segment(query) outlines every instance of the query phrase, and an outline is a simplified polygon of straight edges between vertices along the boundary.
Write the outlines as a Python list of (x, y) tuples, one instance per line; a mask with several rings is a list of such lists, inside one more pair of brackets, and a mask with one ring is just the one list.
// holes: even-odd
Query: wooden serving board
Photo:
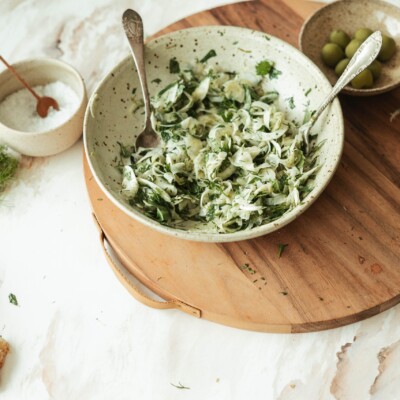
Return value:
[[(190, 306), (197, 316), (220, 323), (246, 329), (273, 332), (303, 332), (333, 328), (360, 320), (378, 313), (398, 303), (400, 298), (400, 118), (390, 123), (390, 113), (400, 106), (400, 88), (390, 93), (372, 98), (341, 97), (341, 102), (346, 120), (346, 140), (342, 162), (328, 188), (312, 207), (295, 221), (279, 231), (253, 240), (223, 244), (212, 244), (189, 242), (162, 235), (129, 218), (109, 201), (94, 181), (85, 160), (85, 177), (94, 212), (106, 236), (127, 269), (148, 287), (167, 300), (178, 300)], [(295, 45), (304, 18), (318, 6), (302, 1), (261, 0), (226, 6), (192, 16), (166, 29), (162, 33), (193, 26), (222, 24), (243, 26), (273, 34)], [(282, 256), (278, 257), (278, 244), (288, 244)]]

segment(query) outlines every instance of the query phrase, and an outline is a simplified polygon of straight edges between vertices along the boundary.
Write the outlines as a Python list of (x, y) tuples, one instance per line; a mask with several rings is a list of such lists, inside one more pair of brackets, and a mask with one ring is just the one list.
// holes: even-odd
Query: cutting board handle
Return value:
[(130, 277), (137, 281), (137, 279), (132, 274), (125, 270), (125, 271), (114, 261), (113, 257), (107, 249), (106, 245), (112, 249), (112, 247), (94, 213), (93, 218), (99, 231), (101, 245), (107, 260), (113, 271), (119, 280), (134, 298), (143, 304), (156, 309), (178, 309), (191, 315), (201, 318), (201, 312), (200, 310), (181, 301), (176, 299), (174, 299), (163, 301), (159, 301), (148, 296), (140, 290), (138, 286), (133, 284)]

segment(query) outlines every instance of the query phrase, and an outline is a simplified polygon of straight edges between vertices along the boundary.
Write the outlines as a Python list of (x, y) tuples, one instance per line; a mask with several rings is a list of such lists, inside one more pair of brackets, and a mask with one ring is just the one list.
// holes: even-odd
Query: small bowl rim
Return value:
[[(365, 0), (336, 0), (323, 6), (310, 15), (304, 22), (299, 33), (298, 39), (298, 43), (300, 51), (308, 57), (312, 61), (310, 57), (304, 52), (303, 45), (304, 42), (303, 37), (304, 33), (308, 25), (315, 17), (324, 12), (326, 12), (327, 9), (337, 7), (341, 3), (347, 3), (352, 2), (352, 3), (364, 1)], [(342, 89), (341, 93), (348, 95), (355, 96), (370, 96), (382, 94), (389, 91), (393, 90), (400, 86), (400, 78), (398, 81), (384, 86), (374, 88), (364, 89), (357, 89), (347, 86)], [(400, 11), (400, 7), (395, 6), (395, 5), (384, 0), (375, 0), (376, 5), (378, 3), (386, 6), (394, 8)]]
[[(163, 234), (181, 239), (199, 242), (222, 243), (246, 240), (266, 235), (274, 232), (282, 228), (297, 218), (311, 206), (323, 192), (333, 177), (339, 165), (343, 153), (345, 132), (343, 112), (338, 97), (330, 105), (338, 107), (337, 117), (340, 131), (338, 145), (337, 160), (330, 171), (330, 175), (320, 184), (315, 193), (310, 193), (302, 203), (275, 220), (248, 230), (241, 230), (236, 232), (223, 234), (214, 232), (210, 233), (201, 231), (180, 229), (161, 224), (154, 220), (142, 214), (136, 209), (132, 207), (130, 209), (116, 198), (105, 186), (98, 175), (92, 162), (92, 158), (88, 147), (87, 134), (89, 117), (92, 117), (91, 106), (99, 90), (108, 80), (113, 78), (113, 74), (125, 63), (133, 56), (129, 55), (114, 66), (97, 84), (89, 100), (86, 110), (83, 125), (83, 139), (85, 155), (91, 172), (96, 182), (107, 197), (118, 208), (128, 217)], [(267, 35), (272, 39), (294, 51), (297, 56), (313, 66), (321, 79), (331, 86), (330, 82), (325, 75), (314, 62), (297, 48), (285, 41), (273, 35), (252, 29), (234, 26), (226, 26), (215, 25), (211, 26), (206, 26), (192, 27), (171, 32), (161, 36), (156, 37), (146, 43), (145, 46), (150, 46), (158, 41), (182, 34), (182, 32), (212, 30), (216, 32), (222, 29), (228, 29), (245, 32), (248, 34)]]
[[(42, 62), (45, 64), (56, 64), (61, 67), (65, 69), (70, 70), (74, 75), (79, 84), (82, 91), (82, 95), (80, 95), (74, 91), (79, 98), (79, 103), (76, 109), (70, 117), (65, 121), (61, 124), (48, 130), (42, 131), (27, 131), (19, 130), (12, 128), (5, 124), (0, 120), (0, 129), (6, 130), (11, 134), (15, 134), (23, 137), (26, 136), (36, 136), (50, 134), (63, 128), (69, 124), (76, 116), (83, 105), (86, 101), (87, 97), (87, 92), (85, 84), (83, 78), (77, 69), (70, 64), (62, 60), (57, 59), (49, 57), (37, 57), (21, 60), (10, 65), (13, 67), (17, 67), (21, 65), (28, 64), (32, 62)], [(11, 73), (7, 67), (4, 70), (0, 72), (0, 76), (7, 73)], [(55, 82), (52, 81), (48, 83)]]

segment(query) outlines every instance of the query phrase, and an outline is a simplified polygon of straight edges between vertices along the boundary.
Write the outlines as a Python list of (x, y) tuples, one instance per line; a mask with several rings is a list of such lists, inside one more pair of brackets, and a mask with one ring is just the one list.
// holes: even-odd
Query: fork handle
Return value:
[(144, 48), (143, 25), (142, 19), (138, 13), (131, 9), (127, 9), (123, 14), (122, 19), (123, 26), (132, 54), (138, 74), (143, 96), (146, 120), (146, 127), (151, 126), (150, 118), (151, 114), (149, 93), (148, 92), (144, 58)]

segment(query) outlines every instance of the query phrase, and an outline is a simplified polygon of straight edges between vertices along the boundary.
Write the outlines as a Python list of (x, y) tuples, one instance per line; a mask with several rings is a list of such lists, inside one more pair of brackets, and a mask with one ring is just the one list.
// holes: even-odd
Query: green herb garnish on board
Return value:
[(179, 63), (176, 59), (175, 57), (171, 59), (170, 58), (169, 67), (170, 73), (179, 73), (180, 71), (180, 67)]
[(16, 296), (14, 294), (10, 293), (8, 297), (9, 297), (9, 301), (10, 303), (16, 305), (14, 306), (18, 306), (18, 302)]
[(159, 78), (155, 78), (157, 79), (154, 79), (150, 82), (154, 83), (159, 84), (163, 81)]
[(255, 274), (256, 272), (255, 270), (250, 267), (248, 263), (246, 263), (239, 268), (242, 270), (246, 270), (251, 274)]
[(176, 385), (172, 383), (170, 383), (171, 385), (178, 389), (190, 389), (190, 388), (183, 385), (179, 382), (178, 385)]
[(287, 244), (278, 244), (278, 255), (279, 259), (282, 255), (282, 254), (287, 246), (289, 245)]
[(16, 158), (11, 156), (7, 151), (5, 146), (0, 146), (0, 193), (4, 191), (7, 186), (14, 176), (17, 170), (19, 162)]
[(205, 63), (207, 61), (211, 58), (216, 56), (217, 55), (214, 49), (210, 50), (200, 61), (201, 63)]

